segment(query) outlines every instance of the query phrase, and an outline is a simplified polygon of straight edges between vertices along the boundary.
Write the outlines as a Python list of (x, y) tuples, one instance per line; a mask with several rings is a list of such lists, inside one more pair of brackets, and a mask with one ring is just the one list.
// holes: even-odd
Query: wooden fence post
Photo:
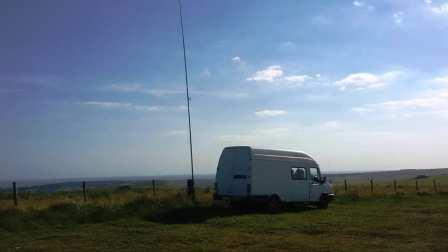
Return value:
[(418, 180), (415, 180), (415, 185), (417, 194), (419, 191), (419, 189)]
[(393, 181), (394, 187), (394, 192), (396, 195), (397, 191), (397, 181), (395, 180)]
[(438, 189), (437, 191), (437, 186), (436, 181), (437, 180), (433, 179), (433, 184), (434, 192), (437, 193)]
[(13, 196), (14, 206), (18, 206), (17, 190), (16, 186), (16, 182), (14, 180), (13, 185)]
[(82, 184), (83, 192), (83, 201), (86, 202), (87, 201), (86, 196), (86, 183), (84, 180)]
[(153, 178), (152, 183), (152, 188), (153, 196), (155, 196), (156, 190), (155, 180)]
[(344, 182), (344, 186), (345, 192), (346, 194), (348, 189), (347, 183), (347, 181), (345, 178)]
[(373, 194), (374, 190), (373, 181), (374, 180), (370, 179), (370, 184), (371, 194)]

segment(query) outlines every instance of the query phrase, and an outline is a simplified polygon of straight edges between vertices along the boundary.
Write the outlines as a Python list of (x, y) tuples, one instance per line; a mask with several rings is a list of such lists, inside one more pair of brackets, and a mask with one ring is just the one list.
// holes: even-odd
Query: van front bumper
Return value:
[(337, 196), (333, 193), (329, 193), (328, 195), (327, 193), (327, 198), (329, 202), (333, 201), (336, 197)]

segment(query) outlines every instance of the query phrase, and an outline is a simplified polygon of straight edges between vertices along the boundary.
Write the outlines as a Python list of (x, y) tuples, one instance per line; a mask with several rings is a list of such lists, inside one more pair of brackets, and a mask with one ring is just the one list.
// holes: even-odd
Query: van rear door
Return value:
[(247, 186), (250, 180), (249, 175), (250, 153), (250, 148), (246, 147), (241, 147), (239, 148), (228, 148), (224, 149), (220, 159), (218, 167), (217, 178), (218, 194), (222, 195), (237, 196), (247, 196)]

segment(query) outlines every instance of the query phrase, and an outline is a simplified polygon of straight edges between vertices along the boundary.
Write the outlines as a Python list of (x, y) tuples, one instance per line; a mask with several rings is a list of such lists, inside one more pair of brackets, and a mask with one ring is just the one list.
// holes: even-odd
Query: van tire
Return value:
[(326, 195), (322, 195), (316, 205), (318, 209), (327, 209), (328, 207), (329, 201), (327, 196)]
[(272, 195), (269, 197), (268, 204), (268, 208), (269, 212), (273, 214), (277, 213), (281, 211), (282, 205), (281, 201), (278, 195)]

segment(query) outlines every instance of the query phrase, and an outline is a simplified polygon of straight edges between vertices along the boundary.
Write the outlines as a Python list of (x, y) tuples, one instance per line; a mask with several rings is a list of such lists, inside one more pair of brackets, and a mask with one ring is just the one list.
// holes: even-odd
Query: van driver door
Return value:
[(319, 169), (316, 167), (310, 167), (309, 170), (309, 188), (310, 186), (309, 193), (309, 201), (315, 202), (319, 201), (319, 200), (321, 193), (321, 175)]
[(290, 183), (292, 187), (289, 191), (291, 192), (289, 199), (291, 201), (300, 202), (304, 202), (308, 201), (309, 193), (309, 183), (307, 173), (307, 169), (304, 167), (292, 167), (290, 170), (291, 175), (290, 179), (291, 179)]

